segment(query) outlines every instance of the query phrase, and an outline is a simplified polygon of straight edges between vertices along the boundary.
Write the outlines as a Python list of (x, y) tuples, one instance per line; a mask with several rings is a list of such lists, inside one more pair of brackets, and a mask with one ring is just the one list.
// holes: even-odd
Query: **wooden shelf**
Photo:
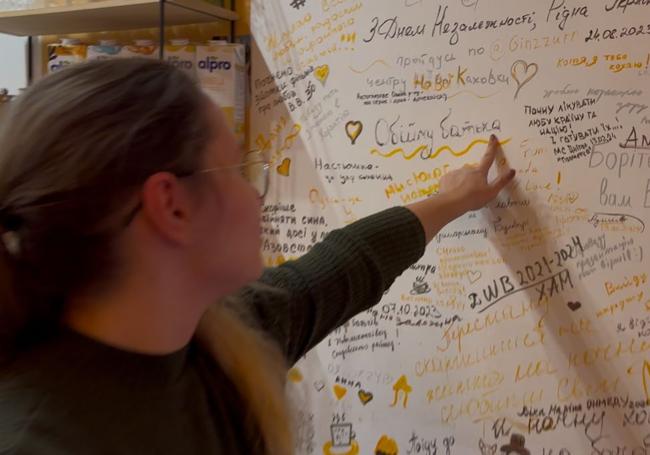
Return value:
[[(0, 12), (0, 33), (22, 36), (34, 36), (150, 28), (159, 26), (159, 0), (104, 0), (81, 5), (76, 5)], [(165, 0), (165, 26), (212, 22), (220, 20), (235, 21), (239, 16), (231, 10), (213, 5), (203, 0)]]

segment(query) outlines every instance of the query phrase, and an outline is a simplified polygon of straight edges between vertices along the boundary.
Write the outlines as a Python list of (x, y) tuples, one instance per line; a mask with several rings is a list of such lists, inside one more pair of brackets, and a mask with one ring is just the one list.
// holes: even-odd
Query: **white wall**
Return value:
[(16, 94), (20, 88), (25, 88), (27, 79), (26, 56), (26, 38), (0, 34), (0, 88), (7, 88), (11, 94)]

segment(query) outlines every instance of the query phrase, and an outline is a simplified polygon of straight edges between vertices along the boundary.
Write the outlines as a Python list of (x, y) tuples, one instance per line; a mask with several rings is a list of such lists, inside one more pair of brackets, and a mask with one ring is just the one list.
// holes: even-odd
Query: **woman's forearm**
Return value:
[(419, 218), (424, 230), (427, 243), (447, 224), (467, 212), (480, 209), (491, 201), (515, 178), (515, 170), (503, 171), (492, 181), (488, 182), (488, 173), (500, 149), (500, 144), (496, 136), (492, 135), (486, 151), (478, 165), (467, 165), (446, 174), (440, 179), (439, 193), (423, 201), (406, 206)]
[(463, 215), (466, 211), (461, 201), (449, 194), (437, 194), (425, 200), (405, 206), (414, 213), (419, 219), (424, 229), (426, 242), (429, 243), (440, 230), (446, 225), (455, 219)]

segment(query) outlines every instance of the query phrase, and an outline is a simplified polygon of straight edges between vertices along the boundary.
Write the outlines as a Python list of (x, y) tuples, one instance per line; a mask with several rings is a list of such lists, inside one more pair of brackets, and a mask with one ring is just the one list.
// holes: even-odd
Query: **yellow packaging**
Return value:
[(234, 44), (215, 41), (211, 41), (204, 45), (198, 45), (196, 49), (196, 68), (198, 80), (201, 87), (212, 100), (219, 105), (238, 141), (243, 145), (245, 138), (245, 114), (246, 92), (246, 55), (245, 46), (241, 44)]
[(157, 59), (159, 56), (159, 47), (151, 40), (135, 40), (133, 44), (123, 46), (117, 54), (117, 58), (131, 58), (135, 57)]
[(47, 73), (53, 73), (73, 64), (84, 62), (86, 60), (87, 46), (80, 43), (80, 41), (76, 39), (63, 39), (60, 43), (50, 44), (48, 46), (48, 56)]

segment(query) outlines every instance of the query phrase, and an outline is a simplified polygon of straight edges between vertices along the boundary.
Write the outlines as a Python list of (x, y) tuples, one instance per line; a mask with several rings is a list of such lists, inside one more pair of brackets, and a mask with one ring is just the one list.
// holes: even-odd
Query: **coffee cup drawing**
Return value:
[(332, 447), (349, 447), (356, 436), (352, 429), (352, 423), (339, 423), (337, 424), (332, 424), (330, 428), (331, 434)]
[(423, 281), (417, 281), (413, 283), (413, 288), (410, 292), (411, 295), (422, 295), (431, 292), (431, 288), (430, 288), (429, 284)]

